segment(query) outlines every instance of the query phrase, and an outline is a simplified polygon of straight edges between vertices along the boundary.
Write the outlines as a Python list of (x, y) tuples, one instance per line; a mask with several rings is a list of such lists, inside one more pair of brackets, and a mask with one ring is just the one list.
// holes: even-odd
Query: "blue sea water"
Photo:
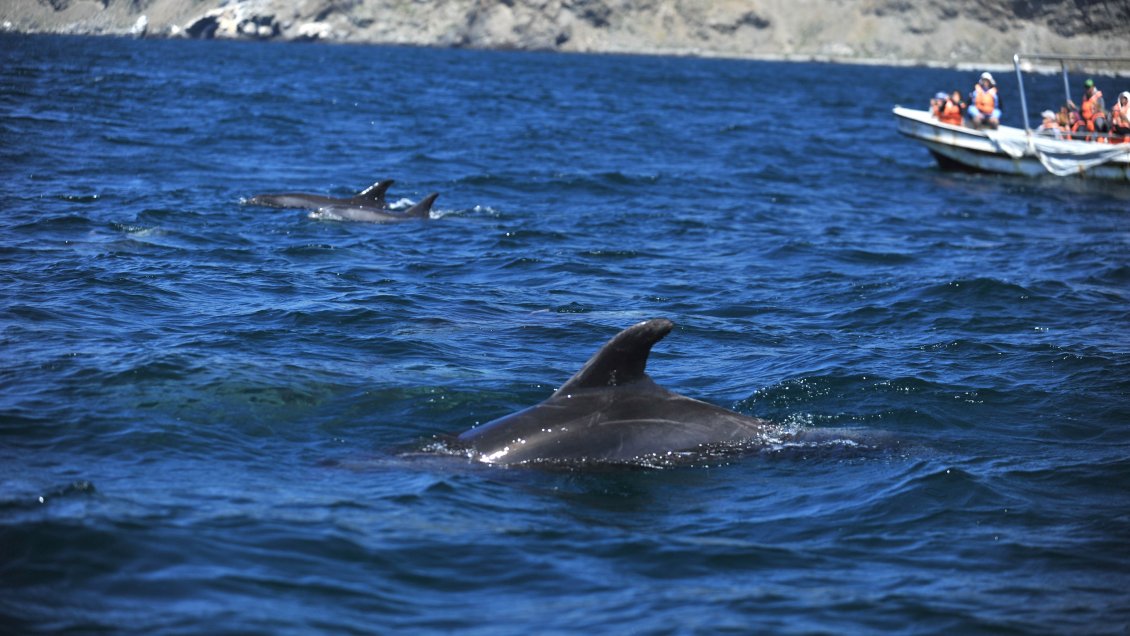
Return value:
[[(895, 134), (891, 105), (922, 106), (935, 91), (972, 87), (977, 73), (914, 68), (399, 48), (0, 36), (0, 632), (227, 633), (1127, 633), (1130, 611), (1130, 188), (1100, 183), (941, 173), (924, 149)], [(773, 447), (687, 466), (628, 470), (501, 468), (429, 451), (436, 436), (464, 430), (543, 400), (620, 328), (660, 315), (678, 326), (651, 354), (650, 375), (672, 390), (797, 430), (841, 429), (891, 440), (882, 444)], [(311, 219), (306, 212), (252, 207), (242, 201), (260, 192), (300, 190), (345, 197), (385, 177), (402, 203), (440, 192), (431, 221), (378, 225)], [(1007, 124), (1019, 124), (1014, 78), (1000, 73)], [(1059, 78), (1034, 79), (1034, 91), (1052, 106)]]

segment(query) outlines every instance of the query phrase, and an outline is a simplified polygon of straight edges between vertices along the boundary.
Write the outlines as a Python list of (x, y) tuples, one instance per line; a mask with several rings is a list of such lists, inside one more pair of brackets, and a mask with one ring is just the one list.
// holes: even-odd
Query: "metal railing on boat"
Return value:
[(1060, 66), (1064, 84), (1065, 102), (1071, 101), (1070, 88), (1068, 78), (1068, 62), (1088, 63), (1123, 64), (1126, 68), (1130, 68), (1130, 57), (1116, 57), (1081, 55), (1027, 54), (1015, 53), (1013, 59), (1018, 82), (1025, 130), (1029, 135), (1033, 132), (1031, 128), (1022, 71), (1022, 61), (1037, 62), (1058, 62)]

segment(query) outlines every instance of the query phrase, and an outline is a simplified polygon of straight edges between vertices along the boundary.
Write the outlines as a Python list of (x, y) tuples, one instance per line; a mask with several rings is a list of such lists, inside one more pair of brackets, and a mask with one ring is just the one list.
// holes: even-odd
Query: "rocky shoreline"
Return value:
[(666, 54), (767, 59), (840, 61), (953, 66), (1007, 65), (1016, 51), (1130, 57), (1130, 0), (950, 0), (548, 0), (27, 0), (0, 5), (0, 28), (8, 32), (330, 42), (596, 53)]

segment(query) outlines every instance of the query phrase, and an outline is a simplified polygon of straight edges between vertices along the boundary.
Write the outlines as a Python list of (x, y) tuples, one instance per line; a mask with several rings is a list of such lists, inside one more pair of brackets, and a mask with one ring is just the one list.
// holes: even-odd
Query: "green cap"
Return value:
[(1085, 80), (1084, 85), (1085, 88), (1090, 88), (1094, 86), (1094, 82), (1093, 79), (1088, 78), (1090, 79)]

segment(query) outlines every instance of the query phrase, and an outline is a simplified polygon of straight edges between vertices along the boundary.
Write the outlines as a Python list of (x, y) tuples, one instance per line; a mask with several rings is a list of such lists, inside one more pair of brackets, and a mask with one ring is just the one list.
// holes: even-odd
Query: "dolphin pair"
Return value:
[(585, 365), (550, 397), (539, 404), (463, 432), (450, 444), (480, 461), (493, 464), (594, 461), (616, 463), (629, 463), (673, 452), (702, 450), (721, 445), (760, 445), (783, 438), (779, 429), (768, 422), (673, 393), (655, 383), (644, 370), (652, 347), (675, 327), (671, 321), (657, 318), (627, 328), (607, 342)]
[(319, 217), (356, 221), (379, 223), (429, 218), (431, 208), (439, 193), (432, 193), (406, 210), (400, 211), (392, 210), (386, 200), (386, 191), (394, 183), (392, 179), (377, 182), (353, 196), (342, 198), (303, 193), (262, 194), (254, 196), (247, 200), (247, 204), (268, 207), (308, 209), (314, 211)]

